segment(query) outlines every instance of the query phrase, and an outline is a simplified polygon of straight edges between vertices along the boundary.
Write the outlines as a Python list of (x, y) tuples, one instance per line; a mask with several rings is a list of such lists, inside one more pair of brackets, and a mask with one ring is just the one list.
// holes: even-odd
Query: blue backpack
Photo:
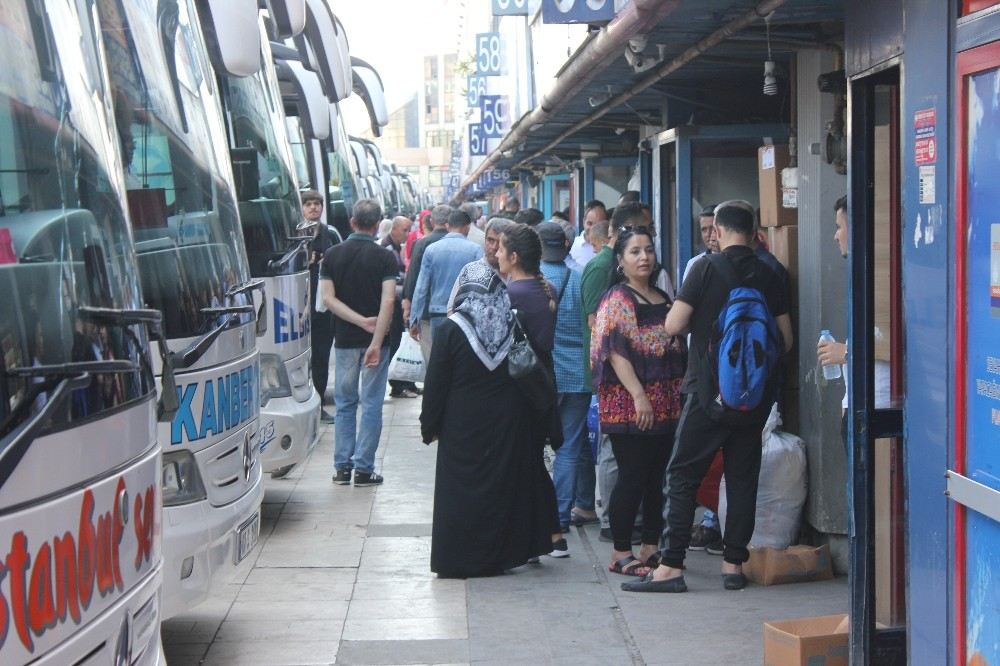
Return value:
[(775, 389), (775, 372), (783, 352), (782, 337), (764, 296), (758, 289), (744, 286), (729, 258), (722, 253), (708, 255), (713, 267), (729, 286), (728, 298), (713, 326), (706, 357), (708, 374), (701, 382), (701, 388), (709, 390), (702, 394), (708, 400), (701, 400), (710, 416), (717, 420), (738, 424), (754, 422), (766, 416), (774, 399)]

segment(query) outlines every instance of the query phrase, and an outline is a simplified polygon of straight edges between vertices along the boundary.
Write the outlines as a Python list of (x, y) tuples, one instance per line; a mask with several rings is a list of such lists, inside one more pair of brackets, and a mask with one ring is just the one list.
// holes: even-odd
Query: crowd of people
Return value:
[[(329, 335), (314, 322), (314, 382), (325, 388), (330, 339), (335, 351), (335, 427), (334, 484), (369, 486), (385, 480), (374, 468), (390, 359), (405, 334), (418, 341), (425, 365), (424, 385), (393, 383), (392, 398), (422, 397), (420, 428), (424, 443), (437, 445), (431, 569), (443, 577), (491, 576), (545, 557), (566, 558), (569, 526), (600, 522), (600, 538), (613, 544), (608, 570), (632, 578), (622, 589), (649, 592), (682, 592), (685, 551), (709, 546), (723, 557), (720, 573), (727, 590), (747, 585), (741, 569), (753, 529), (763, 424), (777, 395), (777, 380), (768, 378), (762, 399), (730, 418), (713, 373), (720, 318), (737, 292), (758, 294), (783, 353), (792, 347), (786, 276), (760, 242), (754, 209), (744, 201), (729, 201), (704, 210), (700, 222), (704, 251), (692, 260), (677, 291), (657, 260), (654, 226), (649, 208), (631, 191), (610, 211), (599, 200), (586, 203), (578, 227), (561, 214), (546, 222), (541, 212), (512, 201), (490, 219), (476, 205), (437, 206), (412, 221), (404, 216), (384, 221), (377, 202), (363, 199), (353, 207), (351, 235), (337, 244), (316, 231), (312, 260), (315, 317), (330, 313)], [(728, 507), (723, 539), (713, 513), (693, 532), (700, 485), (713, 482), (713, 467), (725, 470)], [(595, 395), (600, 427), (595, 447), (589, 444), (587, 422)], [(544, 447), (554, 449), (551, 476), (545, 467)], [(327, 356), (316, 359), (317, 345), (327, 345)]]

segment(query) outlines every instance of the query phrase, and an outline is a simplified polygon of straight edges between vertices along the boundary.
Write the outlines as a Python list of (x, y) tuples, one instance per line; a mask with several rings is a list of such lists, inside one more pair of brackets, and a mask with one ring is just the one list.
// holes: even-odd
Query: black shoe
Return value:
[(606, 542), (612, 542), (614, 541), (612, 533), (610, 528), (601, 528), (599, 532), (599, 541)]
[(710, 547), (721, 555), (722, 543), (722, 535), (718, 530), (699, 525), (694, 531), (688, 547), (689, 551), (706, 551)]
[(351, 485), (352, 469), (342, 469), (336, 471), (336, 474), (332, 477), (332, 482), (337, 485)]
[(622, 591), (637, 592), (676, 593), (682, 593), (687, 592), (687, 588), (683, 575), (665, 580), (659, 581), (643, 579), (636, 581), (630, 581), (621, 583), (621, 587)]
[(554, 558), (565, 558), (570, 556), (567, 542), (565, 538), (562, 538), (553, 543), (553, 548), (549, 555)]
[(354, 479), (354, 487), (363, 487), (374, 486), (382, 484), (384, 480), (384, 477), (374, 472), (369, 473), (357, 472)]
[(320, 422), (326, 424), (335, 424), (335, 419), (334, 415), (328, 412), (324, 409), (321, 409), (321, 413)]
[(746, 577), (741, 571), (740, 573), (728, 574), (722, 574), (723, 585), (724, 589), (734, 591), (741, 590), (745, 588), (748, 582)]

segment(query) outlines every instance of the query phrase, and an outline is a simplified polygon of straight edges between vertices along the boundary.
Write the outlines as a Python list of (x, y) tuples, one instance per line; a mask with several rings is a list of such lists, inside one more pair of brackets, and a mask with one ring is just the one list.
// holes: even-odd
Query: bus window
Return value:
[[(247, 77), (225, 77), (222, 82), (225, 87), (232, 135), (234, 175), (236, 180), (240, 214), (251, 274), (256, 277), (273, 275), (272, 260), (280, 259), (294, 243), (288, 239), (296, 235), (296, 225), (301, 219), (301, 208), (296, 185), (291, 172), (291, 157), (281, 146), (275, 132), (281, 129), (280, 117), (269, 100), (264, 73), (269, 69), (267, 63), (260, 73)], [(304, 270), (304, 266), (291, 262), (277, 264), (284, 275)], [(278, 85), (275, 80), (268, 84)]]
[[(143, 337), (136, 327), (130, 330), (100, 324), (86, 315), (84, 307), (137, 308), (140, 304), (128, 233), (112, 154), (105, 148), (109, 138), (98, 65), (93, 60), (61, 59), (51, 35), (53, 27), (31, 2), (5, 2), (0, 9), (0, 47), (7, 60), (0, 72), (0, 294), (0, 436), (5, 436), (42, 409), (67, 371), (51, 372), (45, 369), (64, 364), (90, 364), (90, 386), (76, 391), (52, 419), (49, 431), (62, 429), (148, 395), (153, 389), (152, 374), (140, 371)], [(129, 361), (116, 367), (94, 363)]]
[[(185, 4), (170, 0), (133, 0), (125, 4), (118, 0), (100, 0), (102, 27), (105, 36), (116, 115), (143, 292), (148, 307), (161, 310), (167, 338), (187, 338), (202, 334), (219, 323), (218, 316), (201, 311), (205, 308), (250, 304), (245, 293), (230, 295), (230, 290), (249, 281), (249, 272), (242, 249), (241, 230), (227, 167), (228, 154), (223, 127), (209, 111), (215, 94), (208, 65), (197, 56), (205, 51), (196, 47)], [(241, 323), (248, 323), (253, 315), (241, 314)]]

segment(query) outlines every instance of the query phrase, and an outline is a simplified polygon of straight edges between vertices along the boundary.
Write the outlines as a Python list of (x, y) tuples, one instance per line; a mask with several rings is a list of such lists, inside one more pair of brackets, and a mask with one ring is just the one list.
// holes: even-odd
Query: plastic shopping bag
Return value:
[(388, 380), (410, 382), (423, 382), (425, 374), (424, 360), (419, 343), (410, 336), (404, 333), (399, 347), (390, 362), (388, 373)]
[[(797, 541), (800, 519), (807, 495), (807, 462), (804, 442), (797, 436), (780, 430), (781, 420), (775, 405), (762, 432), (762, 455), (755, 518), (755, 527), (749, 546), (762, 547), (784, 549)], [(727, 510), (726, 481), (723, 476), (719, 492), (719, 510), (720, 524), (724, 527)]]

